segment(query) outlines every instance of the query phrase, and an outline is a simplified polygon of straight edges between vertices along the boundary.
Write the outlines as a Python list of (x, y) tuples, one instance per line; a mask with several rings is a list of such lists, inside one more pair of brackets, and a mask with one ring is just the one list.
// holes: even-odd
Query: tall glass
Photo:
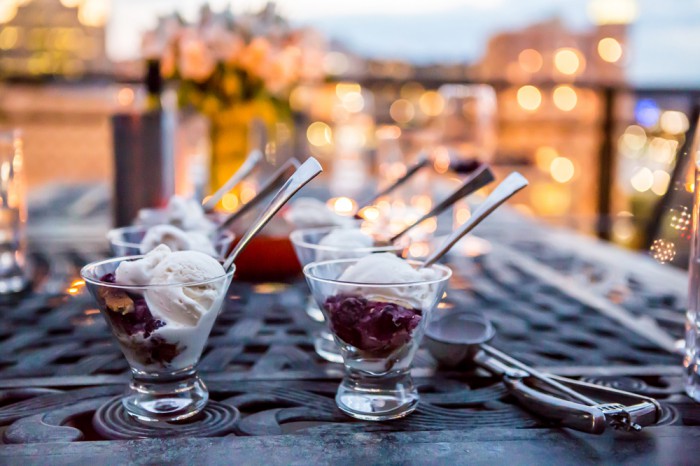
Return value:
[(688, 395), (696, 401), (700, 402), (700, 375), (699, 371), (700, 365), (700, 146), (700, 121), (698, 123), (689, 156), (693, 162), (695, 186), (693, 199), (692, 228), (692, 236), (689, 269), (690, 274), (688, 307), (686, 315), (686, 334), (684, 364), (686, 371), (685, 389)]
[(497, 141), (496, 134), (497, 127), (496, 120), (497, 101), (494, 88), (488, 85), (480, 84), (463, 85), (459, 84), (447, 84), (440, 87), (439, 91), (445, 100), (445, 109), (441, 116), (442, 128), (442, 144), (454, 151), (466, 161), (474, 159), (485, 162), (491, 161), (495, 153)]
[(25, 247), (26, 195), (23, 174), (23, 142), (19, 130), (0, 131), (0, 294), (14, 293), (23, 290), (27, 285), (28, 281), (24, 270), (25, 262)]

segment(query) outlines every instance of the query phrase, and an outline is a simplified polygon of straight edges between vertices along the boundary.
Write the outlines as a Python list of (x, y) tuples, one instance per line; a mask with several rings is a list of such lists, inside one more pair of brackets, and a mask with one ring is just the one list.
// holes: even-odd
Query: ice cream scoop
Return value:
[(316, 261), (358, 257), (357, 249), (371, 248), (375, 245), (372, 237), (364, 233), (360, 229), (343, 228), (339, 228), (333, 230), (319, 241), (319, 248), (316, 254)]
[[(145, 290), (144, 297), (149, 308), (154, 317), (170, 325), (181, 326), (196, 326), (200, 318), (214, 307), (213, 303), (221, 294), (219, 288), (221, 282), (201, 283), (226, 275), (220, 263), (206, 254), (196, 251), (172, 251), (165, 245), (160, 245), (141, 259), (121, 263), (115, 272), (116, 284), (143, 286), (150, 285), (174, 285), (165, 287), (151, 287)], [(186, 285), (198, 282), (198, 287)]]
[(185, 231), (172, 225), (157, 225), (150, 228), (144, 237), (140, 244), (140, 250), (142, 254), (146, 254), (161, 244), (165, 244), (173, 251), (180, 251), (189, 250), (198, 251), (216, 258), (217, 253), (207, 234), (201, 231)]
[[(338, 279), (345, 283), (357, 283), (357, 294), (373, 300), (394, 302), (409, 307), (420, 309), (426, 306), (426, 302), (433, 300), (429, 284), (424, 284), (437, 278), (434, 271), (428, 268), (414, 268), (410, 263), (391, 253), (380, 253), (378, 254), (371, 254), (360, 259), (344, 271)], [(365, 290), (362, 285), (377, 284), (406, 284), (415, 282), (417, 286), (409, 287), (404, 286), (375, 288), (370, 286)], [(344, 292), (349, 293), (347, 286)]]
[(171, 197), (166, 207), (162, 209), (144, 209), (140, 210), (135, 223), (150, 226), (160, 224), (168, 224), (173, 225), (183, 230), (190, 231), (195, 230), (209, 232), (213, 230), (216, 226), (214, 222), (207, 218), (201, 205), (195, 200), (176, 195)]
[(301, 197), (294, 202), (286, 212), (284, 216), (285, 220), (292, 224), (298, 228), (308, 228), (330, 226), (352, 226), (353, 220), (349, 218), (340, 216), (331, 210), (326, 204), (319, 200), (307, 197)]

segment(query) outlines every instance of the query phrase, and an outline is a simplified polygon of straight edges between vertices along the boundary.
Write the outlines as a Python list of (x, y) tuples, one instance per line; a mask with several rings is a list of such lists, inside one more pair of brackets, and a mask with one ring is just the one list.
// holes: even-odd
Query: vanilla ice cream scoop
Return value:
[[(365, 256), (349, 267), (342, 273), (338, 280), (344, 282), (356, 283), (359, 285), (352, 291), (368, 299), (394, 302), (418, 309), (429, 306), (432, 295), (430, 285), (418, 283), (438, 279), (436, 272), (429, 268), (419, 269), (414, 268), (406, 261), (391, 253), (378, 253)], [(403, 284), (405, 283), (417, 283), (410, 286), (389, 286), (381, 288), (371, 287), (363, 288), (360, 284)], [(352, 288), (343, 285), (342, 292), (347, 293)]]
[(175, 195), (171, 197), (165, 209), (167, 222), (180, 228), (187, 231), (195, 230), (212, 231), (215, 227), (214, 223), (205, 216), (205, 213), (200, 203), (193, 199), (183, 197)]
[(284, 216), (285, 220), (292, 224), (298, 228), (309, 228), (329, 226), (352, 226), (353, 220), (347, 217), (342, 217), (331, 210), (326, 204), (319, 200), (307, 197), (301, 197), (294, 202), (286, 212)]
[(214, 230), (217, 225), (207, 217), (200, 203), (193, 199), (190, 199), (175, 195), (170, 198), (166, 207), (162, 209), (141, 209), (137, 216), (136, 223), (141, 225), (150, 226), (161, 224), (169, 224), (177, 227), (183, 230), (190, 231), (196, 230), (199, 231), (210, 232)]
[[(189, 326), (195, 326), (201, 317), (211, 309), (213, 304), (220, 297), (220, 281), (192, 286), (175, 286), (151, 288), (146, 291), (145, 296), (146, 301), (152, 313), (160, 315), (167, 321)], [(201, 282), (225, 275), (225, 271), (220, 263), (211, 257), (196, 251), (176, 251), (165, 257), (153, 270), (150, 284), (181, 284)]]
[(221, 281), (213, 281), (209, 283), (202, 283), (225, 275), (225, 271), (220, 263), (206, 254), (196, 251), (172, 251), (165, 245), (160, 245), (140, 259), (122, 262), (115, 272), (115, 279), (118, 284), (143, 286), (150, 285), (173, 285), (148, 288), (144, 291), (144, 297), (152, 315), (169, 325), (182, 326), (196, 326), (201, 317), (212, 309), (218, 307), (213, 304), (222, 297)]
[(207, 234), (201, 231), (185, 231), (172, 225), (156, 225), (148, 230), (140, 244), (140, 250), (143, 255), (154, 249), (161, 244), (165, 244), (173, 251), (177, 251), (192, 250), (201, 252), (213, 257), (217, 257), (217, 253)]
[(359, 257), (357, 250), (372, 248), (374, 245), (374, 241), (372, 237), (364, 233), (360, 229), (343, 228), (339, 228), (332, 231), (319, 241), (319, 246), (323, 247), (318, 250), (316, 256), (317, 261), (347, 258)]
[(142, 259), (131, 261), (123, 261), (115, 271), (115, 281), (120, 284), (125, 285), (141, 286), (148, 285), (151, 279), (153, 270), (167, 255), (171, 254), (171, 249), (165, 245), (159, 245), (147, 254)]

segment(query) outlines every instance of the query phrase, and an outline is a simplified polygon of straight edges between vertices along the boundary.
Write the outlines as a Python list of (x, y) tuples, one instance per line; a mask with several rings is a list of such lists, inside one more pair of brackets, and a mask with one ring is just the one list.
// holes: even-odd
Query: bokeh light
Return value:
[(651, 189), (654, 183), (654, 175), (650, 169), (646, 167), (643, 167), (634, 174), (630, 180), (631, 185), (636, 191), (641, 192), (645, 192)]
[(445, 107), (445, 101), (442, 95), (435, 91), (427, 91), (419, 98), (419, 107), (423, 113), (429, 116), (436, 116), (440, 115), (443, 111)]
[(410, 122), (414, 118), (415, 114), (415, 109), (413, 105), (409, 100), (405, 99), (399, 99), (394, 101), (390, 107), (390, 116), (398, 123), (404, 124)]
[(535, 162), (537, 167), (541, 170), (546, 172), (549, 171), (551, 165), (553, 160), (559, 156), (558, 152), (553, 147), (547, 146), (541, 146), (536, 150), (535, 155)]
[(628, 24), (633, 22), (638, 16), (638, 8), (635, 0), (590, 0), (587, 6), (588, 14), (591, 20), (597, 25), (616, 24)]
[(353, 215), (355, 211), (357, 206), (356, 202), (352, 199), (348, 197), (342, 197), (332, 198), (327, 201), (327, 205), (335, 212), (340, 215), (347, 216)]
[(667, 263), (671, 261), (675, 258), (676, 254), (676, 249), (675, 245), (671, 242), (663, 239), (656, 239), (652, 244), (650, 248), (650, 252), (652, 257), (660, 263), (663, 264)]
[(671, 177), (670, 177), (669, 173), (663, 170), (655, 170), (653, 173), (653, 183), (651, 189), (653, 193), (659, 196), (663, 196), (667, 192)]
[(615, 63), (619, 61), (622, 56), (623, 51), (620, 42), (615, 39), (611, 37), (606, 37), (599, 41), (597, 49), (600, 56), (604, 61), (611, 63)]
[(525, 71), (529, 73), (535, 73), (541, 70), (543, 63), (543, 59), (541, 54), (537, 50), (531, 49), (526, 49), (521, 51), (518, 57), (518, 61), (521, 68)]
[(550, 174), (554, 180), (560, 183), (566, 183), (572, 179), (575, 173), (575, 168), (573, 162), (569, 159), (565, 157), (557, 157), (550, 163)]
[(569, 111), (573, 110), (576, 106), (578, 99), (578, 97), (575, 89), (570, 86), (565, 85), (561, 85), (556, 87), (553, 93), (553, 99), (555, 106), (561, 110), (565, 111)]
[(538, 109), (541, 105), (542, 99), (541, 93), (537, 87), (530, 85), (526, 85), (519, 88), (517, 92), (517, 100), (519, 105), (524, 109), (529, 111), (533, 111)]
[(648, 128), (655, 126), (658, 122), (660, 114), (659, 108), (655, 101), (651, 99), (640, 99), (635, 106), (635, 118), (640, 124)]
[(585, 65), (583, 57), (581, 55), (576, 49), (570, 48), (561, 48), (556, 51), (554, 55), (554, 63), (555, 67), (561, 74), (572, 75), (582, 72)]
[(307, 138), (310, 143), (311, 144), (318, 147), (329, 145), (332, 143), (332, 130), (327, 124), (323, 122), (318, 121), (312, 123), (307, 129)]
[(665, 111), (661, 114), (660, 121), (660, 125), (662, 130), (670, 134), (681, 134), (687, 131), (689, 127), (689, 121), (685, 114), (679, 111)]

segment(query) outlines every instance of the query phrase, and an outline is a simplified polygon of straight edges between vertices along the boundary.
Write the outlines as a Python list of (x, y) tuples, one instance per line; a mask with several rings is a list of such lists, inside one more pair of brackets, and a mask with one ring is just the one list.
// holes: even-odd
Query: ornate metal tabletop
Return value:
[[(83, 462), (89, 457), (105, 463), (185, 462), (290, 464), (295, 463), (437, 463), (505, 461), (528, 464), (548, 458), (562, 462), (692, 462), (699, 452), (700, 408), (682, 393), (681, 358), (673, 349), (683, 334), (685, 277), (638, 256), (563, 233), (504, 235), (502, 226), (484, 229), (494, 243), (490, 253), (470, 258), (458, 252), (449, 258), (456, 275), (437, 313), (457, 309), (478, 309), (492, 321), (498, 332), (491, 345), (541, 369), (651, 396), (660, 401), (664, 411), (660, 423), (637, 434), (610, 431), (599, 437), (555, 428), (517, 405), (499, 380), (475, 368), (441, 369), (426, 349), (418, 350), (413, 373), (422, 397), (417, 412), (399, 421), (372, 423), (350, 419), (337, 409), (333, 399), (343, 366), (322, 360), (313, 350), (313, 334), (320, 327), (304, 311), (308, 290), (301, 278), (288, 283), (234, 283), (199, 366), (213, 401), (197, 419), (158, 433), (129, 419), (114, 401), (128, 379), (128, 366), (89, 296), (78, 285), (63, 292), (38, 292), (2, 306), (0, 326), (0, 420), (4, 444), (0, 450), (0, 462), (56, 464)], [(67, 251), (60, 259), (76, 267), (90, 258), (78, 251)], [(231, 405), (240, 409), (241, 417), (234, 423)]]

